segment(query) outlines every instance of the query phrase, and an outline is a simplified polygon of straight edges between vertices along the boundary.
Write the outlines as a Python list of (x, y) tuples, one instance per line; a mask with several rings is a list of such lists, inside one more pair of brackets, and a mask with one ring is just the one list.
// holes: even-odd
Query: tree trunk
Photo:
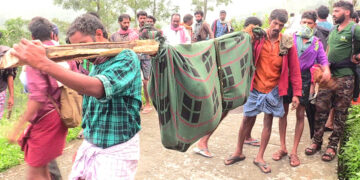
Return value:
[(97, 7), (96, 13), (99, 15), (100, 15), (100, 11), (101, 7), (100, 4), (100, 0), (98, 0), (96, 1)]
[(137, 9), (134, 8), (133, 11), (134, 11), (134, 15), (135, 19), (134, 17), (135, 21), (135, 28), (137, 29), (138, 28), (137, 21)]
[(207, 0), (204, 0), (204, 15), (203, 19), (205, 20), (206, 19), (207, 11)]
[(156, 0), (153, 0), (153, 10), (152, 14), (154, 17), (158, 17), (156, 15)]

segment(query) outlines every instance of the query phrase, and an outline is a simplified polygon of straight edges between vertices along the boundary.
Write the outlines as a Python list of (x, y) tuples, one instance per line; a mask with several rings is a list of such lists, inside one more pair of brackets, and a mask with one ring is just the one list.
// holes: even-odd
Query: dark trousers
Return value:
[(324, 89), (320, 89), (317, 97), (315, 106), (316, 106), (313, 143), (321, 146), (322, 144), (325, 125), (331, 108), (334, 107), (335, 110), (334, 115), (334, 129), (330, 137), (329, 136), (329, 141), (328, 148), (332, 148), (336, 150), (340, 139), (343, 135), (345, 124), (347, 118), (348, 112), (348, 108), (350, 107), (353, 95), (354, 83), (354, 76), (343, 76), (345, 77), (335, 78), (337, 86), (335, 90)]

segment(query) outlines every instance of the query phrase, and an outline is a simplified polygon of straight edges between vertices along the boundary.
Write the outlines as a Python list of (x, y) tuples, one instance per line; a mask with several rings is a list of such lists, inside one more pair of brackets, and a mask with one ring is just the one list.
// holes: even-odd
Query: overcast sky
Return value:
[[(60, 7), (53, 5), (53, 0), (1, 0), (2, 2), (0, 8), (0, 25), (7, 19), (19, 17), (26, 19), (30, 19), (35, 16), (41, 16), (45, 17), (49, 19), (56, 17), (62, 20), (71, 21), (78, 15), (82, 12), (76, 12), (72, 10), (65, 10)], [(211, 21), (218, 17), (219, 10), (225, 9), (228, 13), (228, 17), (235, 17), (238, 19), (240, 19), (255, 13), (260, 16), (264, 14), (269, 14), (270, 11), (275, 8), (285, 8), (291, 11), (298, 11), (302, 10), (302, 8), (310, 6), (316, 2), (316, 4), (323, 2), (327, 2), (327, 0), (231, 0), (233, 1), (232, 5), (215, 7), (215, 9), (213, 12), (209, 12), (207, 17), (207, 21)], [(190, 10), (192, 9), (191, 4), (191, 0), (173, 0), (174, 4), (179, 5), (181, 14), (191, 13)], [(216, 0), (209, 0), (210, 2)]]

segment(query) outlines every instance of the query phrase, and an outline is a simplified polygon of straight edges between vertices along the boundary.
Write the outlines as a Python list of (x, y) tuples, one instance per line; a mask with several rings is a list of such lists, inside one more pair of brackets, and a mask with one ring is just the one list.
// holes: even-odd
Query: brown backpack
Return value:
[(78, 94), (78, 92), (65, 86), (63, 86), (62, 88), (61, 86), (60, 105), (61, 105), (59, 109), (58, 105), (55, 102), (55, 101), (52, 97), (48, 95), (49, 98), (53, 104), (60, 115), (60, 117), (65, 126), (69, 128), (73, 128), (78, 126), (81, 124), (82, 118), (82, 95)]

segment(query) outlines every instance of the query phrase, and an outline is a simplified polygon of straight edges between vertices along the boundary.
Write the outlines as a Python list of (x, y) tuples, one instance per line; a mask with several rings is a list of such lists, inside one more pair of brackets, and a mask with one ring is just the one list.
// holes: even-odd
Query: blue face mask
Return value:
[(314, 34), (314, 33), (313, 29), (312, 29), (306, 25), (302, 25), (298, 32), (295, 34), (297, 35), (301, 37), (301, 38), (310, 39)]

